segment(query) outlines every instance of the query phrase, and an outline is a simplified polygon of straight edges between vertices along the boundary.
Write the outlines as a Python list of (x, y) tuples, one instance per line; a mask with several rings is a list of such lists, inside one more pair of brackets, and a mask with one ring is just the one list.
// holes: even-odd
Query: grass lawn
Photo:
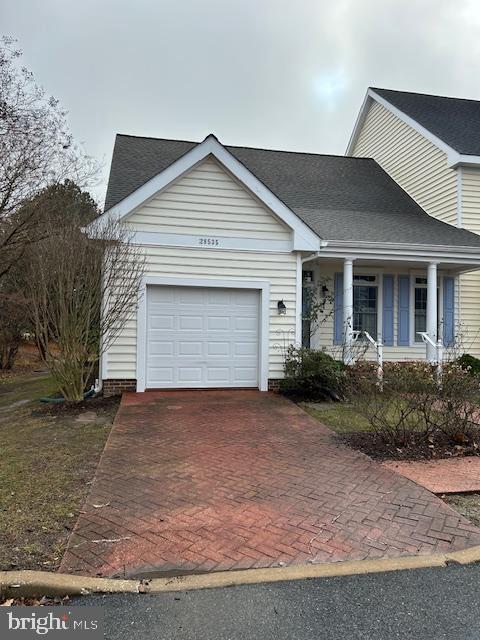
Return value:
[(10, 409), (30, 402), (34, 399), (53, 394), (56, 390), (55, 385), (50, 377), (46, 375), (35, 375), (31, 373), (19, 375), (0, 383), (0, 416)]
[(318, 403), (317, 408), (311, 403), (302, 403), (301, 407), (320, 422), (338, 433), (363, 432), (371, 431), (371, 428), (367, 420), (353, 409), (352, 405), (343, 402), (333, 403)]
[[(14, 376), (0, 383), (0, 570), (19, 568), (54, 570), (58, 567), (69, 535), (84, 501), (118, 406), (118, 402), (93, 400), (89, 406), (72, 411), (56, 411), (52, 405), (41, 405), (37, 398), (55, 391), (52, 381), (47, 375), (34, 375), (30, 372)], [(96, 413), (95, 423), (83, 424), (76, 421), (77, 415), (87, 410)]]
[(468, 519), (477, 526), (480, 526), (480, 494), (476, 493), (470, 494), (453, 494), (442, 496), (442, 497), (450, 506)]

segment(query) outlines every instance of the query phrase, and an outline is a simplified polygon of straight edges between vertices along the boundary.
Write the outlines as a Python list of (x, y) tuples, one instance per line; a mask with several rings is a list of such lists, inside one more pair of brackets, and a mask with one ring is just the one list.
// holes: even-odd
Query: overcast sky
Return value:
[(368, 85), (480, 99), (480, 0), (0, 0), (0, 30), (17, 38), (24, 53), (24, 61), (44, 87), (67, 108), (73, 135), (104, 165), (102, 182), (96, 190), (97, 197), (103, 197), (115, 132), (149, 136), (201, 140), (211, 131), (225, 144), (343, 154), (359, 108)]

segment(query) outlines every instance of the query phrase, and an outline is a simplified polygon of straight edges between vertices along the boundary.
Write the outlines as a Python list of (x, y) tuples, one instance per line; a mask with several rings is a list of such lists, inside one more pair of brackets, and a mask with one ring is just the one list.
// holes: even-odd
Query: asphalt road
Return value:
[(155, 595), (132, 595), (90, 596), (77, 600), (76, 604), (105, 606), (106, 638), (113, 640), (241, 640), (342, 640), (365, 639), (372, 640), (423, 639), (480, 640), (480, 565), (466, 567), (454, 566), (369, 575), (319, 579)]

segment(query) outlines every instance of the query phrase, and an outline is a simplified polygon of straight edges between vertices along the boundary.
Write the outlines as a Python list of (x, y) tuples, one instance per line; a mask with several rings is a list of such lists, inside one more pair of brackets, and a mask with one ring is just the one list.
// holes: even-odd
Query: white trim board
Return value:
[(456, 218), (457, 216), (456, 225), (458, 228), (462, 228), (463, 224), (462, 219), (462, 192), (463, 184), (462, 186), (463, 178), (463, 169), (461, 165), (456, 168), (457, 178), (457, 187)]
[(297, 345), (302, 345), (302, 313), (303, 291), (303, 267), (301, 254), (297, 252), (296, 261), (296, 287), (295, 310), (295, 341)]
[[(133, 231), (131, 235), (131, 241), (135, 244), (143, 246), (162, 246), (187, 247), (200, 250), (205, 250), (218, 251), (225, 250), (242, 251), (291, 252), (293, 248), (291, 240), (277, 240), (241, 237), (227, 237), (215, 234), (207, 233), (202, 235), (184, 234), (178, 234), (143, 231)], [(200, 241), (205, 239), (218, 241), (218, 244), (202, 244)]]
[(435, 261), (444, 265), (452, 265), (452, 268), (467, 271), (473, 268), (480, 269), (480, 248), (470, 247), (458, 247), (434, 245), (416, 245), (388, 243), (377, 243), (341, 241), (332, 241), (311, 259), (333, 258), (342, 259), (349, 258), (390, 262), (394, 261), (401, 262), (428, 262)]
[(122, 220), (126, 219), (141, 206), (153, 198), (156, 194), (209, 156), (213, 157), (282, 221), (293, 230), (293, 250), (314, 251), (320, 248), (320, 238), (288, 207), (222, 145), (211, 133), (204, 140), (165, 169), (149, 180), (103, 214), (100, 220)]
[(386, 99), (376, 93), (373, 89), (369, 88), (367, 92), (353, 129), (346, 151), (345, 155), (352, 155), (372, 101), (375, 101), (384, 107), (406, 124), (416, 131), (442, 151), (446, 153), (448, 166), (453, 168), (459, 165), (475, 166), (480, 164), (480, 156), (461, 154), (446, 143), (415, 120), (393, 105)]
[(259, 387), (261, 391), (268, 391), (269, 355), (270, 302), (270, 282), (260, 280), (256, 281), (226, 280), (202, 278), (183, 278), (152, 276), (145, 276), (140, 287), (137, 317), (136, 371), (137, 387), (137, 392), (144, 392), (146, 388), (146, 360), (147, 338), (147, 286), (203, 287), (207, 288), (248, 289), (260, 291), (259, 361)]

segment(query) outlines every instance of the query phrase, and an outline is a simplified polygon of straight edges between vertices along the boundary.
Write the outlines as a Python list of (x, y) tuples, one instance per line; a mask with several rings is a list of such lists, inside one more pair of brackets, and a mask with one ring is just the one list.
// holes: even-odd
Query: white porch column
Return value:
[(352, 359), (353, 327), (353, 260), (349, 258), (344, 260), (343, 283), (344, 290), (343, 293), (343, 317), (344, 339), (344, 363), (349, 364)]
[[(426, 331), (431, 340), (435, 343), (437, 342), (437, 263), (429, 263), (427, 275), (427, 299), (426, 322)], [(430, 362), (436, 362), (436, 349), (431, 345), (428, 342), (426, 348), (427, 360)]]

